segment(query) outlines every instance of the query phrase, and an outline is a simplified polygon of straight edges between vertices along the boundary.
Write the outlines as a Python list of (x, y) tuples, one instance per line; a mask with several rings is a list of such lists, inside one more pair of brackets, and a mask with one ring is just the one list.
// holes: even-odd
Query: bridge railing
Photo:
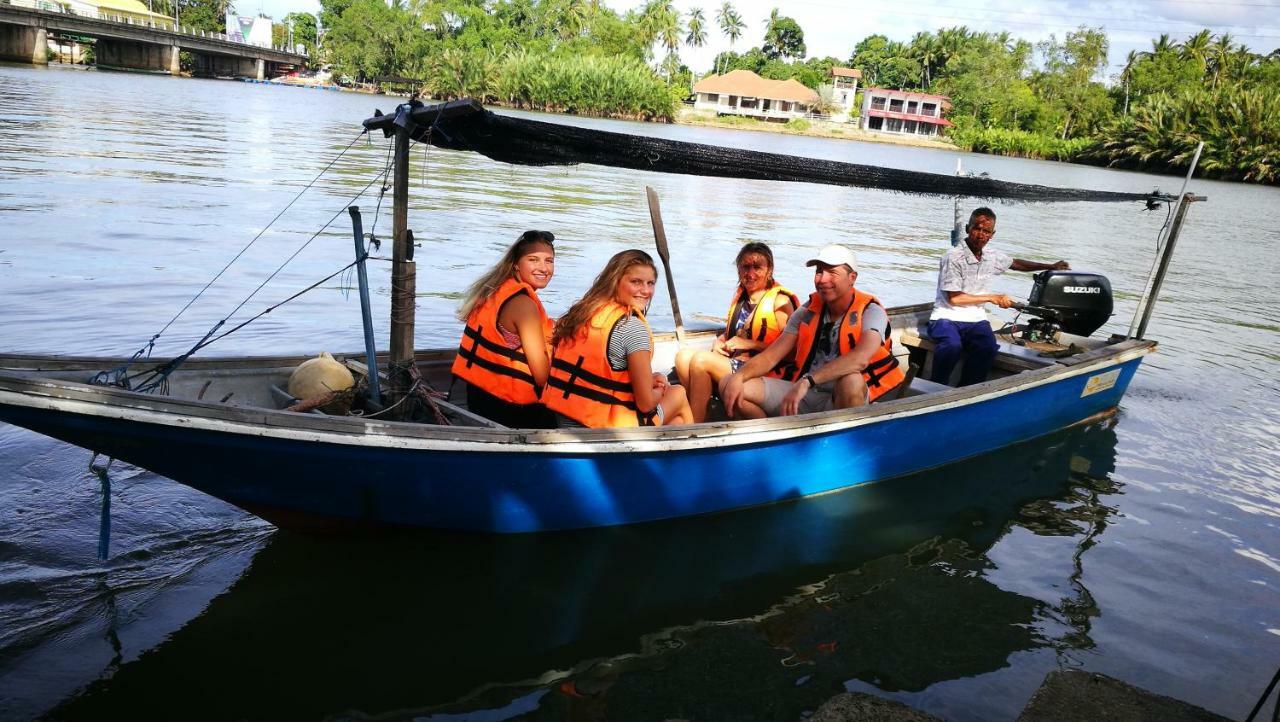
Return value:
[(166, 22), (150, 18), (140, 18), (101, 11), (93, 14), (78, 11), (56, 0), (0, 0), (0, 4), (26, 8), (45, 12), (58, 13), (117, 23), (132, 26), (177, 33), (194, 37), (259, 47), (283, 53), (307, 55), (304, 47), (302, 52), (283, 46), (259, 46), (248, 43), (240, 36), (229, 36), (223, 33), (212, 32), (188, 26), (177, 26), (172, 22)]

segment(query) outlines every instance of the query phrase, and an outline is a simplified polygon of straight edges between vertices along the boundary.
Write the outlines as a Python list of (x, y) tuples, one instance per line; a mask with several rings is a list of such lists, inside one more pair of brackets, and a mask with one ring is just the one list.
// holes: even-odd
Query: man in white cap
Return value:
[(805, 264), (814, 268), (815, 294), (791, 316), (781, 336), (721, 382), (721, 397), (729, 414), (735, 418), (762, 418), (862, 406), (896, 388), (905, 378), (892, 352), (887, 311), (874, 296), (856, 289), (857, 263), (852, 250), (832, 243)]

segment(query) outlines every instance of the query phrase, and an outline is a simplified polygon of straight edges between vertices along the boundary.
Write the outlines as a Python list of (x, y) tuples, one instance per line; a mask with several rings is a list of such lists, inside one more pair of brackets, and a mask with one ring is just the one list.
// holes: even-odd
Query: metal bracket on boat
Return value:
[(100, 522), (98, 552), (98, 559), (103, 560), (108, 559), (110, 538), (110, 508), (111, 486), (108, 471), (115, 458), (109, 456), (105, 465), (99, 466), (94, 463), (101, 454), (95, 451), (89, 463), (89, 470), (100, 479), (102, 497), (100, 513)]

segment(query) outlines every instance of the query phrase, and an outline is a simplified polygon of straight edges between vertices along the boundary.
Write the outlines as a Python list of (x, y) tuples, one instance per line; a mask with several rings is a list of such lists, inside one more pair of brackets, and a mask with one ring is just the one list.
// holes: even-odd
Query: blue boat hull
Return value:
[[(286, 527), (312, 522), (372, 523), (503, 533), (517, 533), (621, 525), (749, 507), (824, 493), (933, 468), (1068, 427), (1115, 408), (1142, 360), (1141, 355), (1071, 376), (905, 414), (890, 414), (844, 428), (777, 435), (763, 443), (669, 444), (604, 453), (572, 444), (547, 444), (537, 447), (446, 450), (320, 442), (262, 433), (242, 433), (0, 404), (0, 419), (133, 463), (249, 510)], [(1086, 394), (1086, 383), (1105, 376), (1105, 387)]]

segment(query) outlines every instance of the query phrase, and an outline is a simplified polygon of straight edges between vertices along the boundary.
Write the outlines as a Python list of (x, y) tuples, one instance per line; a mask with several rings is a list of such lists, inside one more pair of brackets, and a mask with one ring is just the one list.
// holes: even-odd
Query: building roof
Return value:
[(849, 77), (858, 79), (862, 78), (862, 74), (860, 70), (855, 68), (849, 68), (834, 66), (831, 69), (831, 75), (835, 77)]
[(789, 101), (809, 104), (818, 103), (819, 97), (816, 92), (793, 79), (780, 81), (763, 78), (751, 71), (739, 69), (723, 75), (709, 75), (694, 85), (693, 92), (708, 93), (722, 93), (748, 97)]

